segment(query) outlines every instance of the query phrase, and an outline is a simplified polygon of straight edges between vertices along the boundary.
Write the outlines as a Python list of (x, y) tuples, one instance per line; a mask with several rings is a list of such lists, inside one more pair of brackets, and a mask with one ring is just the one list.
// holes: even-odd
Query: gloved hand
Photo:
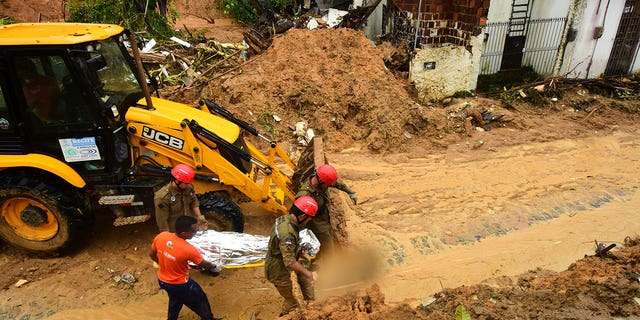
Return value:
[(349, 193), (349, 196), (352, 201), (354, 205), (357, 205), (357, 196), (356, 192), (351, 192), (353, 193)]

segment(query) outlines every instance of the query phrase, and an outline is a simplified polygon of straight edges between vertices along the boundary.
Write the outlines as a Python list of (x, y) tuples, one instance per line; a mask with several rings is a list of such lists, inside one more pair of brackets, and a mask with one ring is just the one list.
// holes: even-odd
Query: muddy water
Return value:
[[(319, 298), (340, 294), (345, 291), (378, 283), (388, 302), (420, 303), (442, 288), (471, 284), (496, 276), (514, 275), (539, 267), (561, 271), (577, 259), (594, 253), (594, 241), (620, 244), (627, 235), (637, 234), (640, 230), (640, 143), (640, 132), (576, 140), (565, 140), (459, 153), (455, 152), (425, 156), (393, 155), (382, 158), (364, 155), (356, 150), (328, 155), (350, 186), (358, 191), (360, 205), (347, 207), (351, 246), (336, 266), (328, 262), (321, 271), (317, 289)], [(231, 319), (273, 319), (277, 313), (280, 301), (274, 289), (264, 281), (261, 268), (228, 270), (216, 279), (194, 276), (207, 291), (216, 315)], [(60, 311), (49, 319), (159, 319), (165, 316), (166, 298), (162, 291), (127, 305), (105, 305), (98, 308)], [(248, 216), (250, 233), (265, 234), (270, 220)], [(182, 319), (196, 319), (192, 313), (184, 310)]]

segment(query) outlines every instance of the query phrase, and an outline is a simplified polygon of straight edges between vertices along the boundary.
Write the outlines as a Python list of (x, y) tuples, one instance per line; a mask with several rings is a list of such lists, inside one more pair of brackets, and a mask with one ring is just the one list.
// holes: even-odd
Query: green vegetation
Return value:
[[(86, 1), (79, 1), (69, 2), (69, 10), (70, 16), (67, 22), (107, 23), (120, 25), (133, 31), (146, 31), (153, 37), (161, 39), (167, 39), (174, 35), (173, 24), (179, 15), (175, 9), (171, 9), (166, 16), (162, 16), (155, 10), (156, 6), (156, 0), (144, 1), (114, 0), (88, 0)], [(171, 8), (171, 2), (174, 0), (168, 0), (168, 7)]]
[(522, 67), (522, 69), (501, 71), (497, 73), (488, 75), (479, 75), (476, 90), (479, 93), (493, 93), (505, 90), (508, 90), (514, 87), (533, 82), (542, 80), (545, 78), (540, 75), (531, 67)]
[[(243, 25), (249, 25), (254, 24), (258, 18), (257, 10), (253, 6), (249, 0), (223, 0), (223, 9), (225, 14), (230, 16)], [(287, 8), (292, 6), (294, 2), (291, 0), (269, 0), (269, 3), (274, 13), (280, 14)]]
[(225, 0), (224, 3), (224, 13), (232, 17), (242, 25), (251, 25), (256, 21), (258, 17), (256, 9), (252, 7), (249, 1), (245, 0)]
[(472, 90), (473, 91), (466, 90), (462, 90), (464, 91), (458, 91), (453, 94), (453, 97), (458, 98), (464, 98), (471, 97), (475, 96), (475, 92)]
[(2, 25), (6, 25), (15, 23), (16, 22), (14, 18), (4, 16), (0, 16), (0, 26)]
[(459, 305), (456, 307), (454, 319), (457, 320), (471, 320), (471, 316), (463, 305)]
[(258, 123), (260, 123), (266, 132), (275, 136), (278, 136), (279, 134), (276, 128), (276, 124), (274, 119), (273, 116), (273, 112), (269, 111), (261, 111), (258, 117)]

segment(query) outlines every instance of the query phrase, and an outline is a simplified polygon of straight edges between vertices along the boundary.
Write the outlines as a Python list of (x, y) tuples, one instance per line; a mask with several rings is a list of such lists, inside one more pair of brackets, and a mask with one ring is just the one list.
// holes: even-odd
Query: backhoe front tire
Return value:
[(41, 178), (35, 176), (19, 175), (13, 176), (5, 175), (0, 178), (0, 237), (9, 244), (32, 253), (48, 256), (53, 256), (67, 252), (87, 234), (93, 222), (93, 218), (83, 194), (78, 191), (67, 191), (53, 183), (47, 183)]
[(200, 206), (200, 211), (207, 219), (209, 223), (209, 227), (217, 231), (228, 231), (243, 232), (244, 228), (244, 217), (241, 210), (238, 205), (225, 195), (224, 195), (219, 192), (211, 191), (204, 194), (197, 195)]

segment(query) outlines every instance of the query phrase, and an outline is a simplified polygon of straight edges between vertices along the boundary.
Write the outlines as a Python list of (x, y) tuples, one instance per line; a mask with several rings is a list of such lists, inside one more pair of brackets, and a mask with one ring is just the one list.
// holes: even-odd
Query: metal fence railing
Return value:
[[(517, 54), (522, 54), (522, 59), (521, 66), (530, 66), (538, 73), (542, 75), (552, 74), (559, 47), (561, 44), (563, 32), (567, 19), (565, 18), (553, 18), (551, 19), (532, 19), (527, 21), (528, 26), (524, 48)], [(496, 22), (487, 24), (484, 30), (486, 41), (485, 47), (480, 59), (480, 74), (494, 74), (501, 70), (502, 60), (510, 58), (505, 53), (505, 40), (507, 39), (509, 27), (509, 22)]]

